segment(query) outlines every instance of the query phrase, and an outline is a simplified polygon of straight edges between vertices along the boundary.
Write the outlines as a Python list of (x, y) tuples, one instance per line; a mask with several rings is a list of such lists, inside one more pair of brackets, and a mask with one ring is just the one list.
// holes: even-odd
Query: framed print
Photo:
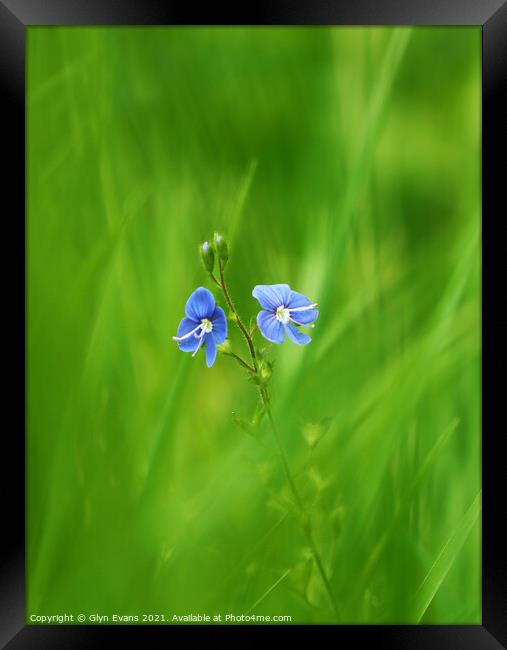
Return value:
[(502, 386), (489, 372), (501, 349), (490, 342), (502, 323), (494, 317), (492, 280), (499, 276), (496, 227), (502, 223), (500, 192), (504, 173), (507, 6), (503, 2), (380, 3), (275, 5), (228, 13), (217, 7), (197, 18), (184, 8), (162, 3), (3, 2), (0, 6), (2, 79), (7, 114), (4, 124), (10, 208), (5, 303), (9, 310), (7, 409), (13, 416), (6, 443), (8, 522), (1, 584), (2, 644), (9, 649), (102, 647), (122, 638), (159, 646), (188, 633), (213, 642), (223, 630), (238, 644), (266, 633), (331, 634), (338, 643), (364, 642), (383, 648), (502, 648), (507, 642), (500, 421), (491, 411)]

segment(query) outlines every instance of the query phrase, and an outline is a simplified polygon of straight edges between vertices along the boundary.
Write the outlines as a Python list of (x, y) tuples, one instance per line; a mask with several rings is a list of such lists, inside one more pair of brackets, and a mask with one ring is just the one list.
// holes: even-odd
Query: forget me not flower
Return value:
[(206, 351), (206, 364), (210, 368), (215, 361), (217, 353), (216, 343), (221, 344), (225, 341), (227, 334), (227, 323), (225, 314), (222, 308), (216, 305), (213, 294), (206, 288), (200, 287), (193, 292), (187, 301), (185, 308), (186, 317), (182, 319), (178, 327), (178, 335), (171, 338), (178, 342), (179, 349), (185, 352), (192, 352), (193, 358), (204, 344)]
[(253, 290), (252, 294), (259, 302), (263, 309), (257, 316), (257, 324), (263, 336), (270, 341), (277, 344), (284, 343), (285, 332), (293, 342), (304, 346), (311, 341), (311, 337), (299, 331), (295, 325), (300, 325), (313, 327), (312, 323), (318, 318), (317, 304), (310, 301), (305, 295), (292, 290), (288, 284), (276, 284), (274, 285), (257, 285)]

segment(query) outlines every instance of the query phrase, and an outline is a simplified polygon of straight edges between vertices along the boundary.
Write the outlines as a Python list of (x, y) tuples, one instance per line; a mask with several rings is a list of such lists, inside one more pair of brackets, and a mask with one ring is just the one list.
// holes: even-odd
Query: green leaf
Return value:
[(414, 618), (419, 623), (422, 619), (433, 599), (440, 588), (459, 554), (481, 512), (481, 501), (482, 491), (479, 492), (473, 502), (457, 525), (455, 529), (444, 545), (415, 595), (414, 600)]

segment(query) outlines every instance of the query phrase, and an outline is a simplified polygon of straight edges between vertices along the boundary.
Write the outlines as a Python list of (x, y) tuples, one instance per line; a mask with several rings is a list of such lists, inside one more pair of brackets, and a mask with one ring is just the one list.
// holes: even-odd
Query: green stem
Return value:
[(209, 275), (212, 280), (218, 287), (222, 289), (222, 285), (221, 284), (216, 277), (213, 272), (210, 272)]
[(289, 466), (288, 460), (283, 447), (274, 421), (269, 403), (269, 398), (267, 392), (267, 388), (265, 388), (260, 390), (261, 397), (270, 423), (273, 435), (285, 473), (287, 480), (292, 492), (297, 505), (301, 513), (304, 513), (304, 507)]
[(224, 275), (224, 268), (221, 262), (219, 263), (220, 275), (220, 285), (228, 306), (235, 316), (236, 322), (244, 337), (249, 349), (255, 371), (257, 372), (257, 362), (255, 350), (252, 339), (248, 331), (242, 322), (240, 317), (234, 305), (227, 288)]
[(224, 352), (225, 356), (229, 356), (232, 357), (237, 360), (240, 365), (251, 373), (255, 375), (257, 374), (255, 369), (251, 366), (238, 355), (232, 352)]
[[(323, 563), (315, 543), (311, 522), (309, 518), (293, 477), (286, 454), (280, 439), (271, 411), (269, 394), (266, 385), (260, 384), (259, 389), (260, 397), (268, 417), (277, 449), (286, 478), (302, 519), (302, 526), (331, 605), (338, 620), (339, 614), (331, 585), (324, 569)], [(225, 281), (223, 264), (219, 262), (220, 282), (216, 281), (221, 288), (228, 306), (231, 311), (235, 316), (236, 323), (243, 335), (248, 346), (252, 360), (253, 369), (237, 355), (232, 354), (243, 366), (247, 366), (254, 375), (258, 376), (258, 367), (255, 349), (251, 335), (243, 324), (231, 298)]]
[(269, 395), (266, 387), (259, 388), (259, 390), (270, 424), (287, 480), (303, 521), (303, 529), (305, 534), (317, 567), (332, 607), (336, 617), (339, 618), (339, 613), (331, 585), (327, 576), (319, 553), (315, 543), (311, 522), (308, 516), (291, 471), (286, 454), (280, 439), (272, 414), (269, 401)]

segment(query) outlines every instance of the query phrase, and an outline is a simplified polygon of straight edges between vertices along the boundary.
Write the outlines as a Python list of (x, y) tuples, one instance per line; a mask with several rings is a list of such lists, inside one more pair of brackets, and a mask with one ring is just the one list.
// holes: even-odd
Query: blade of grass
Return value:
[(354, 214), (354, 210), (361, 192), (367, 182), (375, 148), (378, 141), (389, 95), (411, 35), (411, 29), (393, 30), (384, 58), (376, 86), (373, 93), (367, 120), (361, 143), (340, 211), (340, 218), (336, 222), (336, 226), (332, 243), (334, 247), (335, 257), (338, 253), (335, 247), (342, 250), (346, 240), (346, 235), (351, 223)]
[(400, 520), (402, 514), (410, 504), (416, 493), (418, 487), (428, 472), (436, 458), (438, 453), (456, 429), (459, 421), (456, 418), (441, 434), (429, 452), (413, 479), (407, 491), (401, 501), (397, 511), (390, 524), (373, 550), (366, 564), (361, 578), (359, 583), (363, 584), (375, 567), (383, 553), (389, 540), (395, 532)]
[(480, 491), (442, 548), (415, 595), (414, 600), (414, 619), (419, 623), (422, 619), (457, 558), (481, 512), (481, 495), (482, 491)]
[(273, 584), (269, 587), (249, 609), (246, 613), (247, 614), (251, 613), (272, 591), (282, 582), (291, 571), (293, 569), (287, 569)]
[(240, 220), (244, 210), (245, 203), (253, 181), (257, 167), (257, 160), (252, 158), (242, 181), (239, 189), (235, 207), (228, 226), (228, 236), (229, 246), (232, 247), (235, 241)]
[[(348, 182), (344, 199), (338, 211), (339, 218), (336, 219), (336, 224), (330, 234), (328, 252), (326, 257), (327, 271), (324, 275), (325, 279), (318, 300), (320, 305), (321, 313), (325, 314), (330, 299), (336, 271), (336, 261), (342, 259), (342, 255), (355, 214), (354, 209), (364, 188), (367, 184), (376, 144), (380, 135), (382, 122), (385, 113), (390, 92), (411, 35), (411, 29), (393, 30), (393, 32), (383, 59), (378, 81), (372, 95), (372, 100), (368, 114), (368, 119), (365, 127), (352, 173)], [(291, 374), (294, 381), (288, 382), (283, 398), (286, 404), (292, 397), (292, 392), (297, 385), (305, 369), (308, 355), (303, 355), (298, 366), (291, 369)]]

